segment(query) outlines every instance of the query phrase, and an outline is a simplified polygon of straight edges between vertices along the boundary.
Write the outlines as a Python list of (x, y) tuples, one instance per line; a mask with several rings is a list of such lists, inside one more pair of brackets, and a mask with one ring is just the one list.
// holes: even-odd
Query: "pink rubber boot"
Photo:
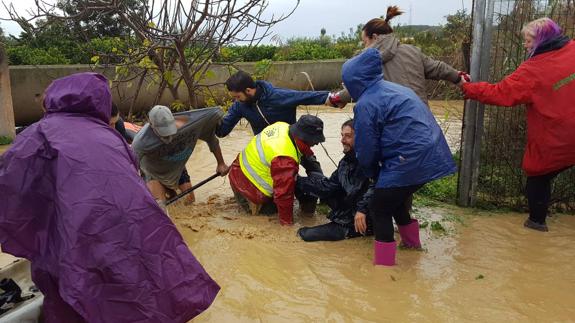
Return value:
[(397, 245), (396, 241), (390, 242), (382, 242), (375, 240), (374, 243), (374, 265), (394, 266), (395, 264), (396, 249)]
[(419, 224), (417, 220), (413, 219), (409, 225), (398, 226), (399, 233), (401, 237), (401, 241), (400, 246), (404, 248), (417, 249), (421, 249), (421, 244), (419, 234)]

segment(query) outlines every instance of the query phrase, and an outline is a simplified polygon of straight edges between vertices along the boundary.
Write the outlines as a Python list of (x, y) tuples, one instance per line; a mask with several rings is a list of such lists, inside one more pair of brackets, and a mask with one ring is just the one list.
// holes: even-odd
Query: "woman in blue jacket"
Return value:
[(397, 223), (403, 246), (410, 248), (420, 248), (418, 220), (411, 219), (409, 213), (403, 206), (407, 198), (428, 182), (455, 173), (456, 167), (449, 148), (440, 128), (431, 112), (416, 94), (409, 88), (383, 80), (381, 57), (377, 49), (369, 48), (359, 55), (347, 61), (342, 68), (343, 82), (356, 103), (354, 110), (355, 148), (359, 164), (365, 175), (376, 182), (376, 190), (370, 206), (374, 224), (375, 241), (374, 246), (374, 264), (391, 266), (395, 264), (396, 243), (394, 239), (393, 218)]

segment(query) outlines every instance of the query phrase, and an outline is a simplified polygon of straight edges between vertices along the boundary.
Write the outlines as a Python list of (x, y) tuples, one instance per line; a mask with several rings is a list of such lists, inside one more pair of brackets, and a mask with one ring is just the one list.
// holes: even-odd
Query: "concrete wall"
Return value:
[[(10, 66), (10, 77), (15, 118), (16, 125), (25, 125), (35, 122), (42, 117), (41, 102), (42, 94), (46, 88), (54, 79), (79, 72), (92, 71), (91, 67), (87, 65), (52, 65), (48, 66)], [(316, 90), (329, 90), (340, 88), (341, 80), (341, 68), (344, 60), (326, 60), (318, 61), (274, 62), (266, 78), (276, 86), (301, 90), (306, 90), (310, 89), (309, 83), (306, 78), (301, 72), (308, 73)], [(131, 102), (129, 98), (134, 96), (137, 81), (133, 81), (132, 87), (125, 84), (113, 93), (115, 102), (123, 113), (127, 113)], [(135, 111), (144, 111), (150, 108), (157, 92), (157, 85), (152, 84), (149, 86), (145, 84), (136, 103)], [(206, 80), (207, 84), (223, 83), (229, 75), (227, 66), (213, 65), (211, 69), (214, 76)], [(113, 80), (115, 71), (114, 67), (94, 69)], [(237, 63), (236, 67), (253, 73), (255, 63)], [(165, 92), (159, 103), (169, 106), (173, 100), (168, 90)], [(179, 93), (182, 100), (187, 100), (187, 93), (182, 86)], [(215, 92), (223, 94), (224, 90), (222, 85)], [(202, 98), (198, 101), (203, 104)]]

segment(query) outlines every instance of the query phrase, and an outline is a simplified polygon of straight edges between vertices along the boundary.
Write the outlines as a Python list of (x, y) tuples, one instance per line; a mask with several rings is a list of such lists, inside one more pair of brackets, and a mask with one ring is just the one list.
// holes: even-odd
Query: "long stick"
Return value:
[(217, 177), (220, 176), (219, 173), (215, 173), (208, 178), (200, 182), (195, 185), (172, 198), (167, 201), (166, 200), (166, 205), (170, 205), (184, 196), (190, 193), (196, 189), (200, 187)]

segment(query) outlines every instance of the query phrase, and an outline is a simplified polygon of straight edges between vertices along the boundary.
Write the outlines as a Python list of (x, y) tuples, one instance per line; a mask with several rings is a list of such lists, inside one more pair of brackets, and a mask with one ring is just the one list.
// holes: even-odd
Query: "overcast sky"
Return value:
[[(445, 23), (445, 16), (464, 8), (470, 13), (472, 0), (397, 0), (393, 1), (369, 0), (301, 0), (300, 4), (295, 13), (286, 20), (276, 25), (272, 31), (272, 35), (278, 35), (284, 40), (293, 37), (307, 37), (319, 35), (322, 28), (326, 29), (328, 35), (338, 35), (342, 32), (347, 34), (350, 28), (355, 28), (358, 24), (367, 22), (369, 19), (385, 15), (387, 5), (398, 5), (405, 13), (401, 16), (394, 18), (394, 24), (438, 25)], [(273, 14), (277, 15), (290, 10), (295, 4), (295, 0), (269, 0), (268, 14)], [(21, 31), (15, 23), (2, 21), (0, 25), (6, 34), (18, 35)], [(12, 0), (15, 7), (22, 11), (33, 6), (35, 0)], [(3, 6), (0, 11), (0, 15), (3, 19), (7, 16)], [(3, 0), (9, 4), (11, 0)]]

